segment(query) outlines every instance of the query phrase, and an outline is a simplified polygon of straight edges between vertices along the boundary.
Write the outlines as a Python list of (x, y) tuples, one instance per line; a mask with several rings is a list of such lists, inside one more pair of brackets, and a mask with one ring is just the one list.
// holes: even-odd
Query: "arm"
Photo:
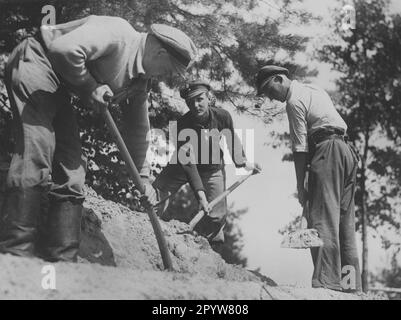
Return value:
[(150, 165), (147, 158), (147, 154), (149, 147), (150, 135), (150, 126), (148, 114), (147, 100), (148, 96), (146, 88), (147, 88), (147, 80), (138, 79), (135, 84), (136, 88), (134, 96), (128, 99), (128, 103), (120, 103), (123, 115), (123, 126), (122, 135), (131, 156), (139, 172), (145, 187), (144, 198), (141, 199), (145, 206), (154, 206), (157, 202), (157, 194), (150, 181)]
[(308, 161), (308, 153), (307, 130), (306, 113), (306, 109), (300, 101), (296, 101), (295, 103), (288, 103), (286, 109), (288, 117), (290, 130), (290, 136), (292, 144), (292, 148), (294, 156), (294, 160), (296, 175), (298, 195), (299, 201), (303, 207), (305, 202), (306, 194), (304, 187), (304, 182)]
[(238, 168), (244, 168), (249, 171), (254, 171), (254, 173), (258, 173), (262, 170), (261, 166), (257, 163), (252, 163), (248, 162), (244, 151), (243, 146), (239, 137), (236, 133), (234, 129), (233, 122), (231, 115), (227, 111), (226, 127), (223, 131), (223, 135), (225, 136), (227, 144), (228, 149), (231, 157), (237, 169)]
[(295, 152), (294, 155), (294, 161), (296, 174), (297, 184), (298, 195), (299, 201), (302, 206), (305, 204), (306, 196), (306, 191), (304, 187), (305, 174), (306, 174), (308, 159), (308, 153), (304, 152)]
[[(198, 198), (200, 192), (206, 192), (198, 170), (196, 163), (195, 153), (192, 145), (188, 143), (184, 143), (178, 148), (179, 152), (177, 158), (179, 163), (182, 167), (187, 177), (191, 187), (195, 193)], [(182, 154), (186, 155), (185, 159), (190, 161), (184, 163)]]
[(245, 167), (247, 161), (240, 138), (238, 136), (235, 132), (232, 118), (230, 114), (226, 111), (225, 127), (223, 130), (223, 134), (226, 139), (228, 149), (231, 157), (234, 163), (237, 168)]
[(147, 158), (147, 152), (149, 147), (150, 137), (148, 136), (150, 132), (150, 126), (147, 101), (148, 95), (146, 90), (147, 83), (144, 79), (143, 81), (137, 81), (137, 90), (135, 95), (127, 101), (129, 103), (119, 103), (122, 109), (123, 119), (122, 135), (132, 158), (141, 176), (148, 179), (150, 175), (150, 165)]
[[(208, 203), (206, 195), (204, 186), (198, 170), (197, 168), (195, 154), (192, 145), (188, 143), (181, 145), (178, 150), (179, 150), (177, 158), (184, 171), (186, 175), (190, 185), (199, 203), (199, 210), (203, 209), (205, 213), (209, 213)], [(180, 154), (186, 154), (186, 159), (190, 158), (189, 159), (188, 163), (184, 163), (180, 161), (181, 157)]]

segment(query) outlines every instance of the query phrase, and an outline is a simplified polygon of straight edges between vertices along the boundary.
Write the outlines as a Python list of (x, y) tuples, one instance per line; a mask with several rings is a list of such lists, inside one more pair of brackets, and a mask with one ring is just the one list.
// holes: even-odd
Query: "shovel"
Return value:
[[(126, 164), (129, 173), (136, 187), (137, 187), (141, 194), (144, 194), (145, 190), (145, 187), (137, 169), (132, 159), (121, 135), (112, 117), (108, 108), (105, 108), (102, 113), (105, 121), (117, 145), (122, 157)], [(153, 207), (147, 207), (146, 210), (149, 216), (157, 241), (163, 262), (164, 268), (170, 271), (173, 271), (173, 267), (171, 258), (168, 249), (166, 241), (155, 211)], [(112, 97), (106, 93), (104, 97), (104, 100), (111, 104), (113, 103), (113, 97)]]
[[(323, 245), (323, 241), (319, 237), (318, 233), (316, 229), (307, 229), (307, 218), (309, 214), (309, 201), (307, 200), (304, 205), (301, 219), (300, 224), (297, 230), (290, 232), (286, 235), (284, 237), (281, 244), (281, 247), (284, 248), (303, 249), (315, 247), (320, 247)], [(304, 186), (305, 190), (308, 190), (309, 174), (310, 167), (308, 166), (305, 176), (304, 182)]]
[(281, 248), (303, 249), (315, 247), (320, 247), (323, 245), (323, 241), (319, 237), (318, 233), (316, 229), (307, 229), (307, 217), (309, 209), (308, 200), (304, 205), (301, 219), (300, 224), (297, 230), (290, 232), (286, 235), (284, 237), (281, 244)]
[[(211, 211), (215, 205), (230, 194), (235, 189), (244, 182), (251, 176), (260, 172), (258, 170), (254, 170), (249, 174), (244, 176), (239, 179), (221, 194), (209, 203), (209, 207)], [(205, 214), (204, 210), (200, 210), (189, 223), (190, 231), (193, 231), (198, 222), (202, 219)]]

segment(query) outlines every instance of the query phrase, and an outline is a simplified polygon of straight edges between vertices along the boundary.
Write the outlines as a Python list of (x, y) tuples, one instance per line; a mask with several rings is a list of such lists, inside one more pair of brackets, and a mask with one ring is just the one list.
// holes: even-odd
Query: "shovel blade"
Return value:
[(319, 237), (318, 233), (316, 229), (301, 229), (291, 232), (284, 237), (280, 247), (284, 248), (303, 249), (315, 247), (320, 247), (323, 245), (323, 241)]

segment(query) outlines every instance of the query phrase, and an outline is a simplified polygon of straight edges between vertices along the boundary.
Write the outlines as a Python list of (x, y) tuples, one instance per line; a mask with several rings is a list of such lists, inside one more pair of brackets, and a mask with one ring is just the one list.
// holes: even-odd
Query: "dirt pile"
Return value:
[[(85, 209), (82, 226), (83, 236), (79, 255), (82, 262), (88, 261), (110, 266), (123, 267), (138, 270), (153, 270), (158, 271), (163, 270), (163, 264), (150, 221), (146, 213), (134, 212), (123, 206), (110, 201), (106, 201), (92, 190), (88, 190), (85, 205)], [(188, 225), (175, 220), (167, 222), (160, 221), (171, 255), (174, 268), (177, 272), (191, 275), (202, 274), (210, 277), (234, 281), (246, 281), (259, 280), (258, 276), (238, 266), (226, 264), (220, 256), (212, 250), (208, 242), (205, 238), (188, 233)], [(266, 279), (269, 285), (275, 285), (272, 280)]]
[(358, 299), (362, 297), (325, 290), (285, 287), (279, 287), (268, 277), (244, 269), (238, 266), (228, 264), (211, 249), (206, 239), (186, 233), (188, 225), (177, 221), (161, 222), (169, 247), (176, 272), (162, 272), (163, 266), (158, 247), (147, 214), (138, 212), (134, 212), (123, 206), (103, 199), (92, 190), (88, 190), (82, 226), (83, 235), (78, 264), (59, 263), (53, 264), (56, 276), (56, 290), (45, 290), (42, 286), (47, 269), (42, 269), (49, 264), (38, 259), (17, 258), (7, 255), (0, 255), (0, 299), (137, 299)]

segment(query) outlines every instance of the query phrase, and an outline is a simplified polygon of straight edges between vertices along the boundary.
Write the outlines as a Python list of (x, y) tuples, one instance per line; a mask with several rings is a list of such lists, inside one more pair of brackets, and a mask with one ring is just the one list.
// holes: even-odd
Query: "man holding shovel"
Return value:
[[(179, 136), (187, 131), (189, 140), (178, 142), (176, 152), (178, 164), (169, 163), (152, 185), (160, 192), (160, 199), (165, 199), (176, 192), (183, 185), (188, 181), (199, 202), (199, 210), (204, 210), (205, 214), (195, 227), (195, 231), (207, 238), (215, 251), (219, 252), (224, 241), (223, 229), (225, 224), (227, 206), (225, 198), (220, 201), (210, 211), (208, 203), (224, 192), (226, 187), (223, 154), (220, 137), (224, 136), (232, 159), (237, 168), (243, 167), (248, 170), (255, 170), (260, 171), (259, 165), (248, 162), (245, 156), (239, 137), (235, 134), (231, 115), (225, 110), (211, 105), (210, 85), (206, 81), (196, 80), (188, 83), (180, 90), (180, 94), (189, 108), (189, 112), (182, 116), (177, 122), (177, 131)], [(159, 215), (162, 216), (168, 205), (168, 200), (158, 207)]]
[[(15, 48), (9, 57), (5, 72), (5, 80), (16, 125), (16, 145), (7, 178), (7, 191), (3, 207), (3, 218), (0, 225), (0, 252), (29, 257), (37, 254), (36, 242), (42, 195), (47, 192), (50, 200), (48, 217), (44, 230), (46, 234), (45, 248), (41, 248), (45, 259), (52, 261), (76, 261), (79, 245), (81, 216), (86, 165), (81, 149), (80, 136), (70, 100), (69, 92), (74, 92), (88, 105), (99, 111), (107, 107), (106, 94), (117, 98), (114, 102), (122, 106), (125, 123), (123, 134), (131, 155), (145, 182), (149, 175), (149, 166), (146, 161), (148, 143), (146, 137), (149, 130), (147, 103), (147, 85), (150, 78), (175, 74), (183, 74), (194, 57), (196, 49), (190, 38), (179, 30), (163, 25), (152, 25), (150, 33), (138, 33), (126, 20), (116, 17), (90, 16), (82, 19), (54, 26), (42, 26), (39, 36), (25, 39)], [(156, 202), (156, 193), (148, 181), (145, 185), (145, 203), (152, 205)]]
[[(341, 290), (342, 273), (351, 270), (350, 277), (353, 281), (345, 288), (357, 291), (361, 291), (361, 283), (355, 236), (354, 194), (355, 190), (358, 157), (352, 146), (346, 142), (346, 135), (347, 126), (336, 110), (328, 94), (319, 87), (290, 80), (288, 70), (279, 66), (267, 65), (259, 70), (256, 79), (258, 95), (264, 95), (271, 99), (286, 102), (286, 107), (289, 123), (296, 173), (299, 203), (304, 207), (308, 201), (309, 210), (307, 214), (308, 222), (308, 227), (317, 229), (324, 246), (317, 248), (311, 248), (314, 270), (312, 281), (312, 287), (322, 287), (337, 290)], [(304, 188), (304, 181), (308, 165), (310, 166), (308, 186), (308, 193)]]

